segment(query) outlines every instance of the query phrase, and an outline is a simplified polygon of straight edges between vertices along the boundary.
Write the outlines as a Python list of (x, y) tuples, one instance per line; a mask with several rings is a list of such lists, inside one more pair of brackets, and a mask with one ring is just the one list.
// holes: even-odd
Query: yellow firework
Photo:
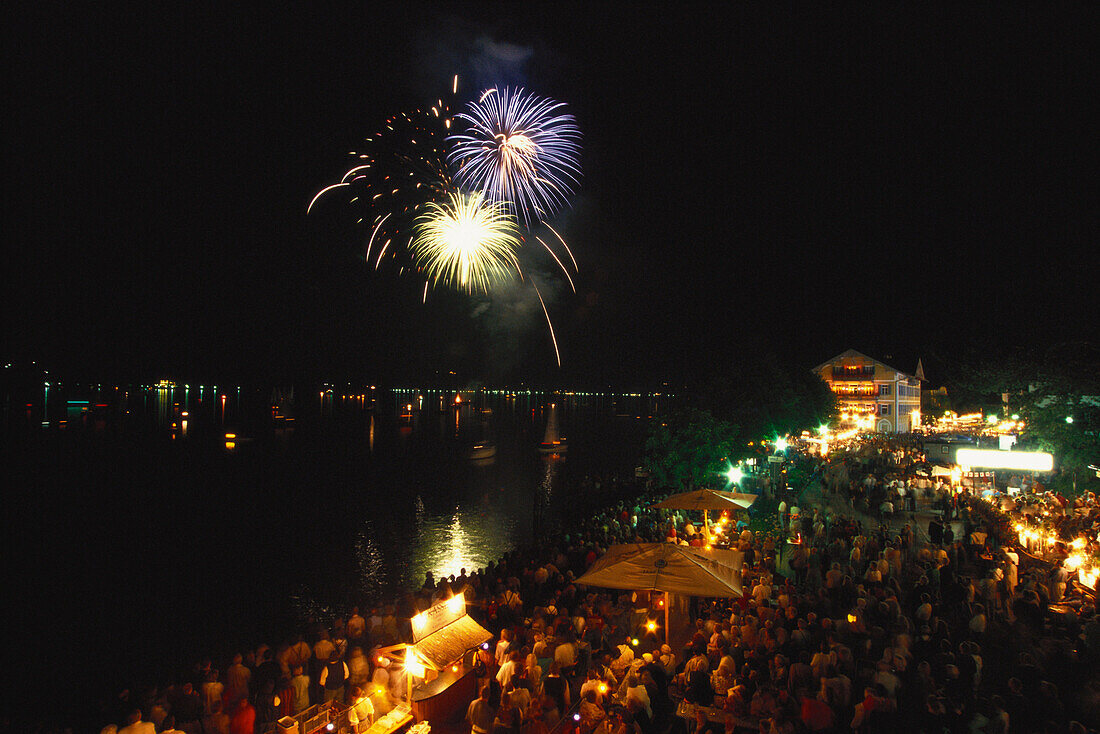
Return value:
[(447, 203), (430, 202), (425, 213), (417, 218), (411, 248), (415, 261), (432, 280), (454, 286), (467, 292), (488, 292), (493, 283), (509, 278), (518, 268), (515, 252), (521, 246), (518, 224), (502, 205), (484, 201), (481, 193), (469, 194), (451, 193)]

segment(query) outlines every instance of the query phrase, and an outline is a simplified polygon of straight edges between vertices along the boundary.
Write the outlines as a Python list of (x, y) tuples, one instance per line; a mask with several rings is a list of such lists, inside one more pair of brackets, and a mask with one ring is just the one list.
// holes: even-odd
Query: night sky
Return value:
[[(974, 343), (994, 347), (1095, 337), (1096, 222), (1095, 5), (964, 10), (885, 3), (821, 15), (787, 6), (717, 15), (702, 6), (649, 11), (591, 3), (573, 8), (422, 6), (376, 11), (374, 2), (348, 8), (248, 11), (227, 5), (209, 16), (178, 6), (112, 10), (48, 3), (8, 17), (6, 39), (4, 330), (0, 358), (43, 362), (81, 377), (267, 380), (313, 377), (412, 380), (455, 369), (462, 377), (644, 387), (763, 348), (810, 367), (849, 347), (879, 355), (942, 356)], [(555, 219), (581, 265), (575, 296), (560, 278), (549, 304), (562, 349), (563, 369), (557, 370), (545, 325), (527, 297), (486, 303), (440, 292), (421, 306), (419, 284), (368, 268), (355, 254), (365, 237), (335, 205), (305, 217), (312, 194), (347, 170), (349, 156), (385, 117), (445, 95), (456, 72), (467, 99), (486, 85), (512, 84), (567, 103), (583, 133), (583, 180), (571, 209)]]

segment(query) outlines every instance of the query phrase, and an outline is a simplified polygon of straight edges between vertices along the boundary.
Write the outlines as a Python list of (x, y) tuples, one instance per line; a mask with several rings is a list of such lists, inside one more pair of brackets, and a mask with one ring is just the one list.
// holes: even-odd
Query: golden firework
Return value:
[(431, 280), (444, 283), (468, 292), (488, 292), (493, 284), (509, 278), (519, 270), (515, 252), (521, 245), (518, 225), (514, 217), (500, 204), (485, 201), (482, 194), (451, 193), (447, 203), (428, 202), (425, 213), (417, 218), (410, 247), (415, 260)]

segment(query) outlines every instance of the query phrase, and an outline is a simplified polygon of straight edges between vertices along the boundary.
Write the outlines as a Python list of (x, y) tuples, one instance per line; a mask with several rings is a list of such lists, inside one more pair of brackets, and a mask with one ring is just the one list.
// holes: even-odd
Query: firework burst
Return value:
[(432, 108), (401, 113), (386, 120), (376, 133), (367, 139), (361, 152), (350, 152), (355, 161), (338, 182), (320, 189), (307, 208), (307, 214), (326, 196), (343, 194), (357, 215), (357, 224), (368, 226), (362, 253), (365, 260), (376, 269), (386, 260), (392, 260), (404, 267), (412, 267), (409, 250), (415, 218), (433, 201), (445, 201), (448, 195), (456, 190), (445, 163), (444, 149), (446, 132), (451, 123), (448, 109), (440, 99)]
[(455, 180), (462, 187), (483, 192), (490, 201), (507, 204), (526, 225), (550, 216), (567, 203), (579, 176), (579, 132), (572, 115), (563, 113), (564, 104), (525, 93), (523, 89), (511, 90), (488, 89), (478, 101), (469, 103), (466, 111), (455, 118), (467, 124), (467, 130), (449, 136), (450, 150), (446, 159), (455, 169)]
[[(420, 300), (427, 302), (429, 287), (441, 285), (467, 292), (489, 294), (493, 287), (515, 277), (531, 285), (545, 316), (558, 365), (562, 363), (549, 311), (535, 283), (525, 277), (520, 259), (526, 234), (549, 253), (576, 292), (567, 262), (577, 271), (577, 262), (562, 236), (545, 220), (567, 203), (579, 178), (579, 132), (572, 116), (562, 111), (563, 104), (515, 90), (488, 89), (455, 119), (442, 99), (429, 108), (400, 113), (386, 120), (366, 142), (360, 152), (351, 151), (354, 162), (340, 179), (317, 192), (307, 207), (307, 214), (326, 198), (341, 198), (350, 205), (363, 229), (362, 258), (376, 271), (385, 263), (402, 274), (418, 273), (425, 280)], [(555, 238), (569, 257), (559, 257), (551, 245)], [(554, 236), (536, 234), (543, 224)], [(452, 134), (452, 127), (465, 127), (461, 133)], [(450, 89), (457, 94), (458, 77)]]
[(518, 274), (520, 268), (515, 254), (521, 245), (518, 224), (503, 206), (494, 202), (486, 202), (481, 194), (453, 193), (446, 204), (429, 202), (424, 213), (417, 218), (410, 248), (416, 263), (430, 280), (447, 284), (470, 293), (477, 291), (488, 293), (494, 284)]

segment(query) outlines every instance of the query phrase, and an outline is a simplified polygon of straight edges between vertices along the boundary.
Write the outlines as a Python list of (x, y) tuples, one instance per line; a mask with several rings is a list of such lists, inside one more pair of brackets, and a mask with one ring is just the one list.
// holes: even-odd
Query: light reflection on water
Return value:
[[(164, 429), (179, 439), (189, 473), (204, 479), (223, 514), (232, 514), (249, 501), (237, 488), (257, 486), (306, 513), (274, 518), (274, 532), (288, 534), (306, 526), (311, 534), (334, 532), (331, 546), (317, 545), (283, 560), (289, 576), (302, 581), (296, 592), (304, 608), (339, 603), (345, 594), (372, 596), (398, 586), (419, 586), (428, 570), (436, 577), (481, 568), (532, 537), (532, 530), (557, 522), (568, 508), (575, 481), (589, 473), (631, 472), (640, 450), (645, 417), (658, 409), (658, 397), (604, 394), (564, 395), (493, 391), (336, 389), (326, 385), (300, 391), (295, 402), (293, 390), (198, 384), (153, 386), (108, 394), (48, 393), (48, 408), (64, 404), (67, 397), (110, 402), (108, 420), (119, 420), (144, 438)], [(546, 404), (552, 400), (560, 402), (563, 433), (572, 439), (569, 456), (539, 458), (535, 450), (546, 426)], [(337, 577), (317, 578), (315, 557), (345, 557)], [(472, 445), (491, 441), (498, 449), (492, 459), (467, 460)], [(156, 484), (190, 479), (169, 474), (166, 462), (152, 466)], [(224, 463), (226, 430), (242, 437), (232, 461)], [(327, 525), (329, 518), (344, 516), (337, 533)], [(287, 414), (294, 423), (272, 423), (275, 413)], [(218, 441), (216, 453), (208, 445), (211, 437)], [(264, 467), (281, 467), (269, 476)]]
[(484, 567), (491, 561), (495, 561), (511, 549), (511, 540), (517, 524), (516, 518), (490, 509), (479, 508), (479, 510), (459, 509), (449, 516), (422, 517), (409, 541), (412, 552), (404, 580), (410, 584), (422, 582), (425, 572), (431, 572), (436, 579), (453, 574), (457, 576), (463, 567), (469, 571)]

